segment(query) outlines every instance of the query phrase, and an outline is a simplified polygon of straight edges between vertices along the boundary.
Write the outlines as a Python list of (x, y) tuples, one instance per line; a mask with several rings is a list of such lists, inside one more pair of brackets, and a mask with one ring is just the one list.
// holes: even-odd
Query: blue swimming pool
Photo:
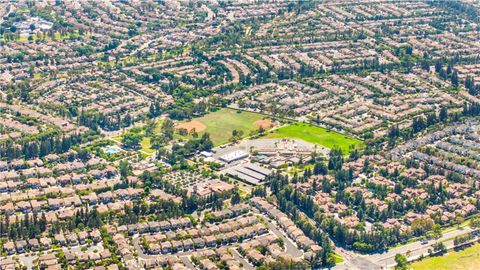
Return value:
[(111, 147), (104, 149), (104, 153), (109, 154), (114, 154), (119, 152), (121, 150), (117, 147)]

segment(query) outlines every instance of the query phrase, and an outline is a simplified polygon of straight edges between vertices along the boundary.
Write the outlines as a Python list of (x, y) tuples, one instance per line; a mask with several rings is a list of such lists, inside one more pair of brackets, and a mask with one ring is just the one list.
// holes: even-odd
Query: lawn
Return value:
[(410, 267), (413, 269), (432, 270), (460, 270), (479, 269), (480, 259), (480, 244), (476, 244), (463, 250), (457, 252), (453, 251), (449, 251), (449, 253), (443, 256), (437, 257), (431, 257), (412, 263)]
[[(140, 150), (143, 151), (144, 154), (150, 155), (154, 153), (155, 151), (155, 150), (151, 148), (151, 142), (150, 138), (145, 136), (142, 139), (140, 142)], [(122, 136), (122, 134), (118, 135), (111, 137), (110, 138), (111, 141), (115, 142), (116, 145), (121, 146)]]
[(296, 123), (290, 125), (279, 128), (270, 132), (265, 136), (268, 138), (292, 138), (301, 139), (307, 142), (323, 146), (330, 149), (336, 146), (341, 148), (344, 153), (350, 153), (350, 146), (359, 147), (363, 146), (363, 141), (336, 132), (330, 131), (320, 127), (308, 124), (302, 123)]
[(337, 264), (345, 262), (344, 261), (344, 260), (342, 256), (336, 253), (333, 254), (333, 255), (335, 263)]
[[(151, 155), (155, 152), (155, 150), (151, 148), (151, 138), (145, 135), (145, 130), (141, 127), (135, 127), (137, 133), (139, 133), (143, 136), (141, 141), (140, 142), (140, 150), (144, 152), (142, 154)], [(119, 134), (118, 134), (109, 138), (111, 141), (115, 142), (116, 145), (121, 146), (122, 144), (122, 137), (124, 134), (125, 133)], [(156, 133), (160, 133), (162, 123), (163, 123), (164, 119), (157, 119), (156, 122), (156, 126), (154, 132)]]
[(151, 148), (151, 142), (149, 137), (143, 137), (142, 141), (140, 142), (141, 148), (141, 150), (146, 154), (151, 155), (156, 151)]
[[(214, 144), (216, 146), (228, 143), (232, 135), (232, 131), (235, 130), (243, 131), (243, 137), (249, 136), (252, 131), (258, 130), (258, 127), (253, 123), (266, 117), (265, 115), (249, 112), (235, 110), (226, 108), (223, 108), (215, 112), (210, 113), (204, 116), (192, 119), (205, 125), (206, 129), (202, 131), (198, 132), (199, 137), (205, 133), (209, 133), (210, 137)], [(177, 138), (192, 139), (192, 135), (183, 136), (176, 134)]]
[[(57, 40), (59, 41), (68, 39), (72, 38), (76, 38), (80, 36), (80, 34), (76, 33), (68, 33), (62, 34), (58, 32), (56, 32), (53, 37), (53, 40)], [(29, 37), (28, 35), (25, 35), (21, 36), (15, 40), (8, 41), (11, 42), (25, 42), (29, 41)], [(32, 39), (31, 42), (37, 41), (38, 38), (36, 34), (32, 34), (34, 35), (31, 35)], [(52, 40), (52, 37), (50, 36), (46, 36), (45, 39), (46, 41), (51, 40)], [(4, 39), (3, 35), (0, 35), (0, 40), (4, 40)]]
[(477, 214), (473, 215), (464, 220), (462, 223), (449, 226), (443, 229), (442, 230), (442, 234), (448, 233), (449, 232), (454, 231), (460, 228), (464, 228), (471, 225), (471, 220), (480, 217), (478, 216), (480, 215)]

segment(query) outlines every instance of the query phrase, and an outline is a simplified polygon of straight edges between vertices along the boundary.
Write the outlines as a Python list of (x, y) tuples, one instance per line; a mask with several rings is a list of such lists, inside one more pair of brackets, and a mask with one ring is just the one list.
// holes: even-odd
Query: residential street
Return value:
[[(428, 250), (432, 249), (432, 245), (440, 241), (444, 241), (448, 239), (453, 239), (454, 237), (466, 234), (473, 230), (469, 227), (464, 228), (460, 229), (446, 233), (438, 240), (431, 240), (424, 244), (420, 241), (415, 242), (392, 249), (385, 253), (381, 254), (376, 254), (367, 256), (368, 259), (373, 262), (380, 266), (385, 267), (385, 266), (389, 267), (395, 265), (394, 259), (396, 254), (405, 254), (405, 255), (409, 252), (408, 260), (415, 259), (422, 255), (428, 254)], [(444, 242), (448, 248), (453, 248), (453, 240)]]
[(256, 268), (253, 266), (241, 256), (239, 252), (235, 249), (231, 249), (232, 253), (232, 254), (236, 260), (240, 261), (243, 265), (243, 269), (244, 268), (247, 270), (253, 270)]
[[(285, 247), (285, 252), (286, 252), (293, 257), (299, 257), (303, 256), (303, 252), (298, 248), (295, 243), (273, 224), (268, 217), (262, 215), (264, 219), (268, 226), (269, 230), (279, 238), (283, 239)], [(157, 255), (153, 255), (145, 254), (140, 244), (140, 239), (139, 235), (135, 235), (137, 236), (133, 236), (132, 243), (133, 246), (140, 259), (149, 259)], [(240, 254), (233, 245), (226, 245), (231, 248), (232, 254), (236, 260), (240, 261), (245, 269), (250, 270), (256, 269), (242, 256)], [(194, 269), (194, 266), (191, 261), (189, 257), (194, 251), (186, 251), (182, 252), (175, 253), (181, 260), (189, 269)]]
[(269, 228), (269, 230), (273, 232), (277, 237), (281, 237), (284, 241), (286, 252), (292, 256), (293, 257), (299, 257), (303, 255), (303, 252), (297, 248), (296, 244), (282, 232), (272, 223), (269, 220), (269, 218), (265, 217), (264, 218)]
[(191, 261), (188, 255), (183, 255), (185, 256), (179, 256), (180, 259), (185, 265), (188, 269), (195, 269), (195, 267)]
[(336, 248), (335, 252), (342, 256), (344, 258), (344, 262), (335, 266), (333, 269), (338, 270), (370, 270), (381, 269), (376, 264), (366, 258), (362, 257), (362, 256), (350, 251), (346, 251), (345, 249), (341, 248)]

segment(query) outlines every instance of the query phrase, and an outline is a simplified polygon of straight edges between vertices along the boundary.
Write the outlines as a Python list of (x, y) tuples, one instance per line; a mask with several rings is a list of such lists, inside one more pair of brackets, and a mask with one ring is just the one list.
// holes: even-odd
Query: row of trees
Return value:
[[(435, 71), (442, 79), (450, 81), (454, 87), (458, 87), (460, 83), (458, 72), (454, 70), (454, 66), (455, 60), (452, 60), (448, 62), (444, 59), (440, 59), (435, 62)], [(471, 95), (476, 96), (480, 94), (480, 85), (476, 84), (471, 76), (467, 76), (464, 81), (464, 85), (465, 87)], [(444, 67), (445, 63), (447, 65), (446, 70)]]
[(45, 231), (47, 227), (47, 223), (46, 218), (44, 213), (39, 217), (38, 213), (34, 212), (32, 217), (30, 219), (29, 215), (25, 215), (25, 219), (21, 222), (17, 217), (16, 221), (12, 224), (10, 224), (8, 216), (5, 216), (4, 220), (0, 220), (0, 235), (7, 237), (12, 240), (21, 239), (27, 239), (34, 238), (41, 233)]
[(88, 127), (94, 130), (98, 130), (100, 128), (104, 130), (108, 130), (110, 131), (119, 129), (125, 127), (129, 127), (133, 122), (131, 115), (127, 113), (125, 116), (121, 117), (120, 113), (117, 113), (116, 116), (109, 116), (97, 111), (83, 111), (79, 113), (77, 120), (78, 124)]
[(162, 110), (160, 101), (156, 100), (154, 102), (150, 104), (149, 109), (147, 116), (150, 118), (154, 118), (159, 116), (162, 114)]
[(23, 220), (21, 220), (17, 217), (16, 221), (12, 223), (9, 222), (9, 217), (7, 214), (4, 219), (0, 221), (0, 235), (3, 237), (7, 237), (12, 240), (24, 239), (26, 240), (38, 237), (40, 235), (48, 230), (48, 232), (51, 236), (62, 231), (73, 231), (76, 229), (82, 230), (86, 228), (98, 228), (103, 224), (107, 217), (100, 215), (96, 209), (91, 209), (87, 208), (78, 209), (73, 217), (66, 220), (53, 222), (49, 227), (46, 218), (45, 213), (40, 214), (35, 211), (31, 217), (29, 215), (25, 215)]
[(8, 140), (0, 142), (0, 158), (13, 159), (19, 158), (30, 159), (37, 157), (43, 157), (51, 153), (56, 153), (58, 154), (66, 152), (74, 145), (80, 143), (82, 139), (80, 135), (75, 134), (68, 136), (63, 136), (55, 132), (44, 134), (38, 138), (35, 138), (31, 141), (24, 141), (19, 144), (15, 143), (11, 140)]
[(470, 94), (474, 96), (478, 96), (480, 93), (480, 85), (475, 85), (475, 84), (472, 77), (471, 76), (467, 76), (467, 77), (465, 80), (465, 86), (469, 93)]
[(118, 219), (119, 224), (134, 224), (139, 222), (142, 217), (149, 216), (154, 216), (154, 220), (164, 220), (181, 216), (185, 213), (181, 205), (171, 201), (160, 200), (160, 201), (153, 203), (147, 204), (143, 202), (139, 202), (135, 201), (132, 207), (126, 205), (124, 209), (124, 214), (119, 216)]
[[(398, 142), (398, 139), (408, 140), (412, 138), (417, 134), (425, 130), (430, 127), (440, 123), (444, 123), (458, 121), (462, 115), (465, 116), (470, 116), (468, 110), (472, 105), (465, 103), (464, 106), (464, 110), (461, 114), (457, 113), (453, 113), (449, 114), (446, 106), (441, 106), (439, 113), (437, 113), (434, 111), (426, 114), (426, 117), (422, 116), (418, 116), (414, 118), (411, 126), (403, 129), (401, 129), (396, 125), (389, 127), (386, 138), (388, 140), (388, 144), (389, 148), (393, 148)], [(379, 141), (383, 142), (383, 138)], [(472, 114), (475, 114), (475, 108), (474, 111)]]

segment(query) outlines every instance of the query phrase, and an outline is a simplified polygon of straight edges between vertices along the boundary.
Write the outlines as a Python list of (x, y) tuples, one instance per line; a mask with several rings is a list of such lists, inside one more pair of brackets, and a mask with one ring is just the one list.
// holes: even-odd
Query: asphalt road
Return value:
[(180, 258), (180, 259), (184, 264), (187, 268), (188, 269), (196, 269), (192, 262), (190, 260), (189, 256), (186, 255), (178, 257)]
[[(297, 248), (293, 242), (279, 231), (271, 222), (267, 222), (271, 232), (275, 234), (279, 238), (285, 239), (284, 240), (286, 252), (292, 256), (298, 257), (303, 256), (303, 252)], [(145, 254), (140, 244), (140, 238), (137, 234), (131, 241), (132, 244), (140, 259), (149, 259), (157, 255), (153, 255)], [(244, 268), (248, 270), (254, 270), (255, 268), (242, 256), (238, 252), (233, 245), (224, 245), (230, 248), (235, 259), (242, 263)], [(193, 250), (191, 251), (186, 251), (175, 253), (181, 260), (185, 264), (187, 268), (191, 269), (195, 269), (194, 265), (190, 262), (189, 256), (192, 254)], [(262, 235), (258, 237), (263, 237)]]
[(285, 234), (280, 231), (270, 220), (268, 217), (263, 216), (268, 226), (270, 231), (274, 233), (277, 237), (281, 237), (284, 241), (285, 248), (287, 249), (284, 251), (293, 257), (299, 257), (303, 256), (303, 252), (297, 248), (296, 244)]
[[(37, 253), (38, 252), (29, 252), (31, 253), (26, 253), (7, 256), (11, 258), (17, 257), (20, 262), (29, 270), (34, 268), (34, 261), (38, 259), (39, 257)], [(70, 251), (71, 252), (83, 252), (81, 249), (88, 246), (89, 245), (85, 244), (83, 245), (79, 245), (72, 247), (69, 248), (65, 247), (61, 247), (64, 252)], [(101, 243), (97, 243), (99, 244), (92, 245), (87, 248), (84, 252), (90, 252), (94, 250), (103, 251), (104, 249), (103, 245)], [(51, 251), (52, 250), (48, 250), (47, 252)]]
[(381, 269), (378, 265), (374, 263), (367, 258), (363, 257), (360, 255), (350, 251), (345, 250), (342, 248), (336, 248), (335, 252), (340, 255), (344, 258), (344, 262), (340, 264), (338, 264), (332, 269), (337, 270), (372, 270)]
[[(174, 254), (178, 256), (188, 269), (196, 269), (194, 265), (192, 263), (189, 257), (192, 253), (192, 251), (187, 251), (185, 252), (179, 252)], [(144, 253), (139, 243), (140, 237), (137, 237), (132, 240), (132, 243), (134, 247), (137, 252), (139, 258), (144, 259), (149, 259), (154, 257), (157, 255), (149, 255)], [(232, 247), (230, 250), (232, 251), (232, 255), (236, 258), (235, 259), (242, 263), (244, 268), (248, 270), (254, 270), (255, 268), (246, 260), (240, 255), (236, 249)]]
[(234, 258), (238, 261), (243, 264), (243, 268), (247, 270), (255, 270), (255, 267), (253, 266), (240, 254), (239, 253), (236, 249), (231, 249), (232, 254)]
[(416, 259), (422, 255), (427, 255), (429, 249), (433, 249), (431, 246), (437, 242), (445, 242), (447, 248), (453, 248), (453, 240), (445, 241), (448, 239), (453, 239), (454, 237), (466, 234), (473, 230), (469, 227), (459, 229), (444, 234), (440, 239), (436, 240), (431, 240), (424, 244), (422, 244), (422, 241), (418, 241), (395, 248), (389, 250), (385, 253), (366, 256), (369, 260), (380, 266), (385, 267), (390, 267), (395, 265), (395, 260), (394, 262), (395, 255), (400, 254), (408, 255), (407, 258), (408, 260), (412, 260)]
[(364, 270), (387, 269), (395, 266), (395, 256), (398, 254), (402, 254), (406, 256), (409, 261), (415, 260), (422, 256), (428, 256), (428, 249), (433, 249), (431, 246), (437, 242), (444, 242), (448, 250), (454, 247), (453, 238), (466, 234), (472, 231), (472, 229), (468, 227), (445, 233), (439, 240), (431, 240), (425, 243), (421, 243), (424, 241), (419, 241), (400, 246), (389, 250), (387, 252), (368, 255), (361, 255), (351, 251), (347, 251), (341, 248), (336, 248), (336, 252), (344, 258), (344, 262), (333, 267), (334, 270)]

